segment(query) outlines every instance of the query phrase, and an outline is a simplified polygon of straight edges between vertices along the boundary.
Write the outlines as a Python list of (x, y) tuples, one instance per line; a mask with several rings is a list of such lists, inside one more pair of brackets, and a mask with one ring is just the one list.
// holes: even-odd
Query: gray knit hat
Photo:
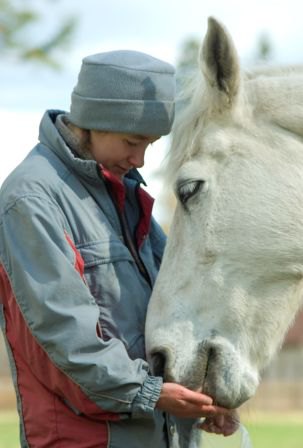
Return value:
[(92, 55), (83, 59), (78, 81), (72, 93), (70, 113), (68, 115), (69, 120), (77, 126), (86, 129), (128, 133), (143, 135), (164, 135), (170, 132), (174, 116), (174, 105), (175, 87), (174, 68), (170, 64), (140, 52), (121, 50)]

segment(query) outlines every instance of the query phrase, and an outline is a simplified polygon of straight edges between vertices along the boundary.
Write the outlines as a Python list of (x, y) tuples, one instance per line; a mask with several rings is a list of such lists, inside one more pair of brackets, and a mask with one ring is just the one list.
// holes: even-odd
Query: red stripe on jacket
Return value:
[[(75, 255), (75, 261), (74, 266), (75, 268), (79, 273), (85, 284), (86, 282), (84, 274), (84, 268), (85, 264), (83, 259), (76, 247), (70, 236), (69, 236), (67, 232), (65, 232), (65, 236), (69, 245), (70, 245)], [(101, 327), (97, 322), (96, 329), (96, 330), (98, 337), (102, 338), (102, 331)]]
[(75, 262), (74, 266), (75, 268), (78, 272), (83, 280), (85, 281), (84, 274), (84, 261), (81, 255), (74, 245), (74, 243), (71, 238), (68, 234), (69, 233), (65, 232), (65, 236), (67, 240), (75, 255)]
[(152, 211), (154, 200), (144, 189), (140, 187), (137, 191), (138, 198), (141, 210), (141, 216), (136, 231), (136, 235), (137, 245), (139, 249), (144, 241), (150, 230)]
[[(119, 420), (119, 414), (103, 411), (83, 393), (79, 386), (53, 364), (48, 355), (41, 347), (31, 333), (19, 308), (4, 267), (0, 264), (0, 294), (4, 307), (4, 313), (6, 325), (6, 337), (12, 353), (16, 367), (17, 384), (21, 401), (22, 414), (28, 445), (38, 448), (49, 446), (57, 446), (61, 448), (69, 448), (74, 445), (80, 448), (100, 448), (107, 447), (108, 433), (106, 420)], [(78, 415), (72, 409), (72, 406), (82, 414)], [(72, 405), (67, 405), (66, 401)]]

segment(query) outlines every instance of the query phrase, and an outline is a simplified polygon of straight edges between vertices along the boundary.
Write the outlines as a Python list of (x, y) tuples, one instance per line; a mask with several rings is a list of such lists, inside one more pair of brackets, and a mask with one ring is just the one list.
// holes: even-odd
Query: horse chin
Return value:
[(226, 370), (222, 373), (227, 376), (234, 375), (233, 381), (222, 381), (222, 378), (216, 378), (210, 375), (206, 377), (203, 387), (203, 392), (207, 395), (211, 396), (214, 400), (214, 403), (218, 405), (229, 409), (233, 409), (237, 408), (252, 397), (256, 391), (257, 385), (251, 376), (237, 378), (237, 373)]

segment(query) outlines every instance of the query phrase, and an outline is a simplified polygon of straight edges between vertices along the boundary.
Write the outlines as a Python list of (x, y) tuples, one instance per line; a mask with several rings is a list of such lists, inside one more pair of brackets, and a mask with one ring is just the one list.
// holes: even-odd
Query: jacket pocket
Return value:
[(119, 239), (112, 240), (95, 242), (77, 247), (84, 261), (84, 275), (89, 289), (99, 308), (99, 322), (104, 340), (116, 338), (123, 342), (131, 358), (145, 358), (144, 341), (144, 325), (147, 306), (150, 295), (150, 288), (140, 273), (129, 251)]
[(77, 245), (77, 250), (79, 250), (85, 264), (85, 268), (90, 268), (102, 264), (113, 263), (119, 261), (133, 261), (133, 259), (127, 248), (118, 240), (112, 239), (101, 241), (96, 241), (81, 245)]

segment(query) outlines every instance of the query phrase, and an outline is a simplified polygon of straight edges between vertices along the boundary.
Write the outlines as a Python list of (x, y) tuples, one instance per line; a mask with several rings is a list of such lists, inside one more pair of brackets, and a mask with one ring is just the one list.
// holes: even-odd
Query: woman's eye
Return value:
[(193, 197), (197, 192), (201, 190), (201, 188), (205, 185), (205, 181), (201, 180), (192, 180), (194, 181), (190, 181), (184, 182), (179, 184), (177, 188), (177, 194), (180, 201), (184, 206), (189, 199), (189, 198)]
[(138, 143), (139, 142), (135, 141), (126, 140), (126, 141), (129, 146), (133, 146), (134, 147), (138, 145)]

